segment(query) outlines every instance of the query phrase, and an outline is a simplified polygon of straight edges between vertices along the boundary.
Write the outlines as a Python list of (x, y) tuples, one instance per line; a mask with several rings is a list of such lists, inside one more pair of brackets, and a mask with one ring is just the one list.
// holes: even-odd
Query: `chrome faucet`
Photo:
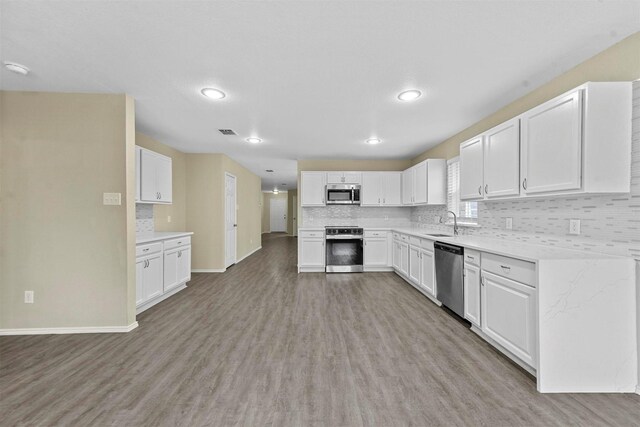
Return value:
[(456, 235), (456, 237), (459, 233), (459, 231), (457, 223), (457, 218), (456, 214), (452, 211), (447, 211), (447, 214), (451, 213), (453, 215), (454, 223), (454, 235)]

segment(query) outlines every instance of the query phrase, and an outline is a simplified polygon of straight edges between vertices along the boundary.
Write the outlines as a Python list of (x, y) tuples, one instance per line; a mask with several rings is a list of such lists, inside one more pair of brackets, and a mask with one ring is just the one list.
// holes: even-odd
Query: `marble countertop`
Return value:
[(148, 243), (150, 242), (164, 240), (186, 236), (193, 235), (193, 232), (147, 232), (143, 233), (136, 233), (136, 244)]
[[(397, 232), (414, 236), (461, 246), (466, 248), (529, 261), (536, 263), (543, 260), (615, 259), (622, 257), (595, 252), (568, 249), (554, 246), (525, 243), (511, 240), (499, 239), (481, 236), (466, 235), (456, 236), (449, 235), (445, 237), (441, 236), (433, 237), (429, 234), (449, 234), (437, 229), (402, 227), (371, 227), (363, 226), (364, 230), (385, 230)], [(300, 231), (313, 231), (324, 230), (324, 226), (300, 227)]]

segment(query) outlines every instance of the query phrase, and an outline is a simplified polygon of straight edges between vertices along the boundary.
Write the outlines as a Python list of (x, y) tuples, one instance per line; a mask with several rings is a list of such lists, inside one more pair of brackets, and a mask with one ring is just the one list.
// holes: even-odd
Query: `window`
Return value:
[(477, 202), (468, 202), (460, 201), (459, 191), (460, 185), (460, 168), (459, 157), (456, 157), (447, 161), (447, 209), (457, 214), (459, 223), (466, 223), (477, 224), (478, 213)]

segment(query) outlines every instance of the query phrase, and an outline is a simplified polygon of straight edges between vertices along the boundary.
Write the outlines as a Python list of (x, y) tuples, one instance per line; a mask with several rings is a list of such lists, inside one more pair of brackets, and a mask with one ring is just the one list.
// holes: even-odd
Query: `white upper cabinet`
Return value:
[(461, 144), (460, 149), (460, 200), (478, 200), (484, 198), (484, 171), (483, 136), (479, 136)]
[(361, 206), (401, 206), (401, 172), (362, 172)]
[(327, 174), (326, 172), (301, 172), (301, 185), (300, 194), (301, 206), (325, 206), (325, 194)]
[(442, 159), (428, 159), (404, 171), (402, 177), (402, 205), (446, 204), (446, 160)]
[(336, 172), (327, 172), (327, 184), (339, 184), (343, 183), (348, 184), (362, 184), (362, 173), (358, 172), (343, 172), (340, 171)]
[(137, 178), (139, 175), (139, 189), (140, 195), (138, 201), (145, 202), (163, 204), (168, 204), (172, 202), (172, 160), (171, 158), (143, 148), (137, 147), (139, 151), (139, 162), (136, 163), (138, 168), (136, 172)]
[(581, 189), (581, 181), (582, 115), (582, 90), (579, 89), (535, 108), (522, 115), (522, 163), (523, 189), (527, 194)]
[(492, 129), (485, 133), (484, 146), (484, 193), (486, 198), (514, 196), (518, 196), (520, 192), (520, 169), (519, 165), (520, 153), (520, 134), (519, 119), (515, 118)]
[(460, 200), (480, 200), (592, 193), (628, 193), (630, 189), (632, 90), (630, 82), (590, 82), (557, 97), (460, 145)]

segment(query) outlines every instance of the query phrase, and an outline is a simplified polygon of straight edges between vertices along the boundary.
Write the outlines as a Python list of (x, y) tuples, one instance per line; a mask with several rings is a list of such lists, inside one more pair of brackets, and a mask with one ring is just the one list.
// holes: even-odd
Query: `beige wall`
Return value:
[[(288, 200), (288, 192), (281, 192), (277, 195), (270, 192), (263, 192), (262, 211), (262, 233), (270, 233), (270, 201), (275, 198), (286, 199)], [(287, 221), (290, 219), (287, 213)]]
[(412, 165), (410, 160), (298, 160), (298, 171), (386, 171), (399, 171), (407, 169)]
[(194, 232), (192, 243), (192, 268), (196, 270), (224, 270), (224, 175), (226, 171), (237, 178), (237, 258), (240, 259), (261, 246), (261, 224), (260, 205), (262, 197), (260, 178), (239, 164), (223, 154), (186, 154), (186, 161), (186, 195), (186, 230)]
[[(0, 102), (1, 143), (0, 174), (0, 236), (0, 329), (29, 328), (125, 326), (135, 322), (135, 214), (134, 123), (133, 100), (124, 95), (70, 94), (25, 92), (3, 92)], [(119, 206), (103, 206), (102, 201), (103, 192), (121, 192), (123, 204)], [(35, 304), (23, 304), (24, 290), (35, 290)]]
[[(138, 132), (136, 135), (136, 144), (140, 146), (167, 156), (172, 158), (172, 204), (168, 205), (154, 205), (154, 218), (156, 231), (187, 231), (186, 226), (186, 171), (187, 155), (175, 149), (157, 141), (146, 135)], [(171, 222), (167, 221), (169, 216), (171, 217)]]
[(412, 163), (415, 164), (427, 158), (451, 158), (459, 155), (459, 144), (491, 128), (571, 89), (589, 81), (632, 81), (640, 78), (640, 31), (588, 60), (494, 113), (482, 120), (465, 129), (431, 149), (426, 151), (413, 159)]

